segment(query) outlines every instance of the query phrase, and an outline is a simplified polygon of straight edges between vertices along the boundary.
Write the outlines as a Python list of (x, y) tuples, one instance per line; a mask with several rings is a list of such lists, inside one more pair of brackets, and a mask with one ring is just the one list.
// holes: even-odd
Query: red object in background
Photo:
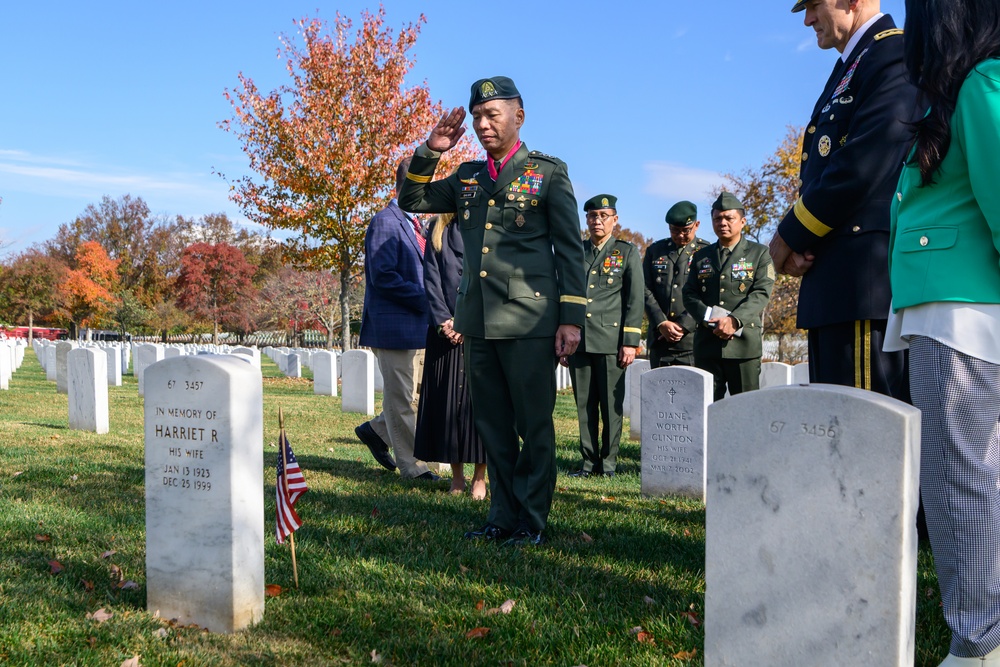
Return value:
[[(68, 330), (60, 328), (32, 327), (34, 337), (52, 340), (65, 340), (68, 336)], [(16, 327), (3, 327), (2, 332), (9, 338), (23, 338), (27, 339), (29, 334), (29, 328), (26, 326), (18, 326)]]

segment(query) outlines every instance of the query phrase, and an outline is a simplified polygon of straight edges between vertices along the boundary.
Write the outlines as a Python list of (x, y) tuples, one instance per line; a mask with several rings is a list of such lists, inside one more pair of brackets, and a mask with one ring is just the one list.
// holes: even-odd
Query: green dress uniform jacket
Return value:
[[(693, 334), (698, 324), (684, 306), (682, 291), (687, 279), (693, 255), (699, 250), (709, 245), (708, 241), (696, 237), (691, 243), (679, 249), (672, 239), (667, 238), (654, 243), (647, 248), (643, 261), (644, 290), (645, 308), (649, 323), (647, 342), (650, 358), (667, 365), (681, 361), (690, 366), (693, 362)], [(656, 327), (665, 320), (679, 324), (687, 333), (680, 341), (673, 343), (664, 339)]]
[[(688, 311), (699, 323), (694, 338), (695, 358), (720, 359), (759, 359), (762, 355), (762, 314), (769, 301), (775, 277), (774, 267), (767, 247), (748, 240), (744, 234), (733, 249), (724, 267), (720, 260), (720, 244), (716, 242), (695, 253), (687, 281), (683, 289), (684, 302)], [(726, 340), (720, 340), (704, 322), (704, 316), (708, 307), (717, 305), (729, 310), (743, 327), (742, 335)]]
[(546, 525), (556, 483), (555, 431), (552, 417), (556, 395), (554, 337), (560, 324), (584, 326), (586, 306), (577, 204), (565, 164), (560, 160), (528, 149), (522, 144), (493, 180), (484, 161), (466, 162), (445, 179), (432, 182), (439, 156), (423, 146), (414, 155), (398, 199), (402, 209), (414, 212), (455, 213), (465, 248), (463, 274), (459, 288), (453, 327), (465, 336), (465, 361), (477, 428), (486, 450), (491, 502), (487, 522), (504, 531), (522, 530), (541, 531)]
[(461, 334), (483, 338), (553, 337), (559, 324), (583, 326), (586, 309), (576, 201), (564, 162), (536, 151), (530, 153), (523, 143), (492, 182), (484, 161), (465, 162), (447, 178), (431, 183), (439, 158), (414, 155), (398, 200), (400, 207), (409, 212), (456, 213), (466, 250), (464, 271), (453, 325)]
[(617, 355), (621, 346), (639, 347), (641, 339), (644, 287), (641, 277), (640, 253), (631, 243), (611, 237), (595, 255), (595, 247), (588, 239), (583, 242), (587, 284), (587, 311), (579, 351), (592, 353)]
[[(580, 346), (569, 361), (579, 420), (582, 469), (587, 472), (615, 473), (623, 422), (624, 382), (625, 370), (618, 365), (618, 353), (622, 346), (638, 347), (640, 342), (644, 290), (638, 249), (630, 243), (610, 237), (600, 249), (589, 240), (582, 242), (587, 282), (587, 313)], [(604, 428), (600, 429), (603, 416)]]

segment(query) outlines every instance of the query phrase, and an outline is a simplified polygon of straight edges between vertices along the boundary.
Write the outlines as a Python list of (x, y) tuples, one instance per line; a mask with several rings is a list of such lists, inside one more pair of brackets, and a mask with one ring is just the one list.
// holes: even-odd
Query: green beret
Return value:
[(490, 78), (477, 80), (472, 86), (469, 107), (470, 112), (477, 105), (490, 100), (497, 99), (513, 99), (521, 97), (521, 96), (514, 83), (510, 78), (503, 76), (498, 76)]
[(744, 207), (741, 201), (731, 193), (723, 191), (712, 205), (712, 211), (743, 210)]
[(686, 227), (694, 224), (697, 220), (697, 209), (694, 203), (685, 200), (674, 204), (668, 211), (665, 217), (667, 224), (682, 227)]
[(601, 194), (593, 197), (586, 201), (583, 208), (584, 212), (599, 209), (616, 209), (617, 199), (615, 196), (608, 194)]
[(808, 0), (797, 0), (793, 7), (791, 11), (795, 13), (799, 12), (805, 9), (805, 6)]

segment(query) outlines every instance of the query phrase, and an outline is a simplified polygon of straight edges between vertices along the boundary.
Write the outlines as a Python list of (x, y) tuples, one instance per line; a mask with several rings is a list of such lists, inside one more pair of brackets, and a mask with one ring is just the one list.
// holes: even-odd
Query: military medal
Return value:
[(740, 283), (739, 290), (742, 293), (746, 291), (746, 287), (745, 283)]
[(508, 187), (509, 192), (516, 193), (525, 193), (531, 195), (537, 195), (542, 185), (544, 175), (536, 172), (531, 169), (527, 169), (524, 174), (520, 175), (515, 181), (512, 181)]
[(463, 212), (463, 219), (467, 221), (470, 217), (470, 210), (466, 208)]
[(819, 140), (818, 145), (818, 149), (821, 156), (824, 157), (828, 156), (830, 154), (832, 145), (831, 138), (827, 135), (823, 135)]
[(523, 215), (524, 214), (518, 214), (515, 220), (515, 224), (516, 223), (518, 227), (522, 227), (525, 223), (525, 219)]

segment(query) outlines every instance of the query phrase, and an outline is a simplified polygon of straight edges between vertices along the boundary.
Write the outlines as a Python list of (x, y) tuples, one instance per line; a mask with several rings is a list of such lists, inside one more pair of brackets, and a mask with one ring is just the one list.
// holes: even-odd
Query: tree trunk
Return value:
[(213, 345), (218, 345), (219, 337), (219, 329), (218, 320), (213, 320)]
[(30, 346), (33, 341), (33, 311), (29, 310), (28, 313), (29, 318), (28, 333), (28, 345)]
[(329, 313), (326, 324), (327, 334), (327, 338), (326, 349), (332, 350), (334, 346), (334, 337), (333, 326), (335, 321), (334, 317), (335, 313), (335, 308), (334, 303), (330, 300), (329, 307)]
[(340, 294), (339, 299), (341, 310), (341, 350), (346, 351), (351, 349), (350, 305), (349, 296), (350, 272), (350, 266), (349, 259), (341, 257), (340, 285)]

